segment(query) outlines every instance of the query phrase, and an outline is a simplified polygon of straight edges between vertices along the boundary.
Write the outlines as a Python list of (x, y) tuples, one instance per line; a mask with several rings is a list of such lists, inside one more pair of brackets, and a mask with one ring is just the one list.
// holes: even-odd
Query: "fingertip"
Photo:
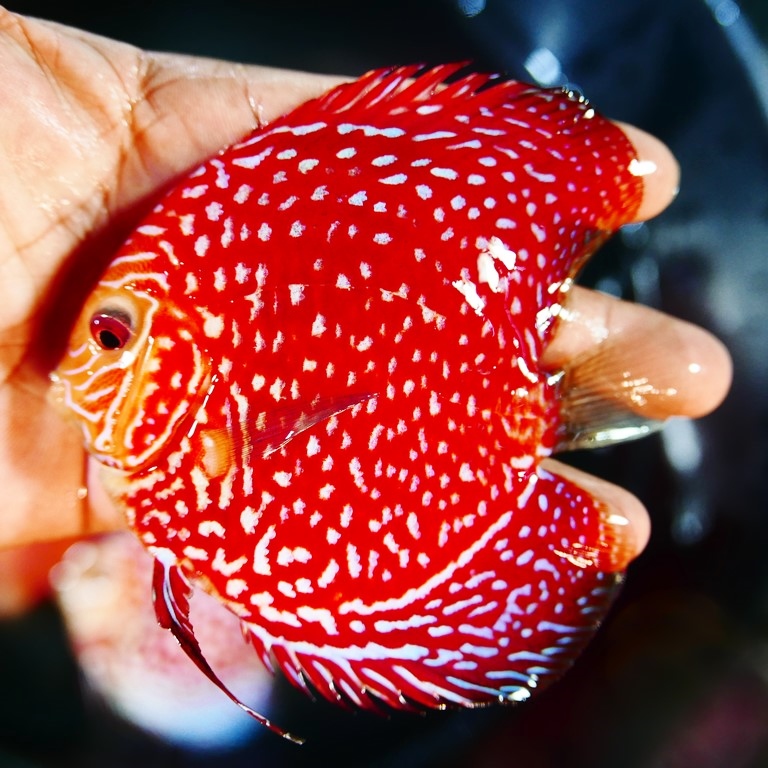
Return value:
[(680, 174), (679, 164), (668, 147), (652, 135), (633, 126), (622, 123), (617, 123), (635, 149), (637, 156), (630, 165), (629, 172), (643, 179), (643, 199), (633, 219), (634, 222), (641, 222), (658, 215), (674, 200), (679, 190)]
[(733, 374), (733, 363), (727, 347), (717, 338), (707, 331), (697, 326), (680, 321), (683, 376), (684, 382), (680, 390), (688, 395), (682, 401), (684, 406), (679, 415), (695, 418), (703, 417), (715, 410), (724, 400), (731, 386)]
[(616, 572), (625, 570), (630, 563), (643, 552), (649, 541), (651, 532), (651, 521), (645, 506), (633, 494), (618, 486), (553, 459), (547, 459), (540, 464), (542, 468), (571, 482), (589, 494), (600, 505), (607, 548), (603, 554), (605, 560), (604, 569)]
[(726, 346), (710, 332), (693, 324), (644, 306), (621, 301), (603, 294), (574, 286), (570, 291), (566, 307), (561, 312), (558, 330), (541, 359), (545, 368), (566, 370), (567, 387), (575, 391), (570, 401), (587, 396), (604, 399), (607, 406), (648, 419), (661, 421), (674, 416), (698, 418), (716, 409), (726, 396), (732, 382), (732, 361)]

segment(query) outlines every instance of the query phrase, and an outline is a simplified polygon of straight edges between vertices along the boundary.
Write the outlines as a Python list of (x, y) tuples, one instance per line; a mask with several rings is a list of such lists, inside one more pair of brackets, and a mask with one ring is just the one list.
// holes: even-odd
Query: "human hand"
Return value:
[(124, 525), (95, 485), (86, 499), (86, 460), (79, 435), (47, 404), (48, 371), (54, 366), (70, 321), (110, 254), (154, 197), (178, 175), (225, 145), (339, 82), (334, 78), (178, 56), (146, 53), (132, 47), (54, 24), (25, 18), (0, 9), (0, 101), (6, 107), (0, 119), (0, 316), (0, 485), (4, 501), (0, 527), (0, 547), (81, 535)]
[[(337, 79), (173, 56), (144, 53), (124, 45), (51, 24), (24, 19), (4, 11), (0, 13), (0, 65), (13, 75), (0, 82), (0, 94), (16, 108), (0, 121), (0, 165), (5, 183), (0, 191), (0, 235), (5, 245), (0, 288), (0, 480), (6, 492), (0, 547), (93, 532), (123, 525), (96, 482), (86, 483), (86, 461), (79, 434), (63, 423), (46, 402), (47, 372), (55, 365), (68, 325), (105, 261), (150, 201), (180, 173), (253, 128), (337, 83)], [(611, 395), (643, 416), (701, 415), (717, 405), (728, 386), (731, 371), (726, 352), (705, 332), (660, 314), (584, 290), (573, 289), (559, 331), (547, 353), (548, 363), (558, 368), (610, 339), (628, 340), (612, 346), (601, 380), (625, 382)], [(656, 163), (658, 171), (648, 176), (640, 219), (660, 211), (673, 196), (677, 181), (676, 166), (666, 150), (645, 134), (626, 128), (642, 159)], [(633, 523), (639, 552), (648, 536), (648, 519), (638, 500), (614, 486), (558, 465), (557, 472), (569, 476)], [(645, 336), (654, 344), (634, 343)]]

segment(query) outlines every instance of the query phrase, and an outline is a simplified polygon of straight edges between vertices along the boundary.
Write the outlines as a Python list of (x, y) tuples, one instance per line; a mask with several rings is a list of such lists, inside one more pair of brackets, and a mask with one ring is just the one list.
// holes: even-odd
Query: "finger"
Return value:
[(622, 301), (594, 291), (573, 286), (559, 315), (557, 332), (542, 358), (543, 367), (566, 370), (567, 388), (594, 395), (618, 408), (627, 410), (648, 419), (664, 419), (674, 416), (701, 417), (716, 408), (725, 397), (731, 382), (732, 368), (730, 357), (722, 343), (703, 329), (650, 308)]
[(624, 570), (630, 562), (640, 554), (648, 543), (651, 528), (649, 515), (640, 501), (629, 492), (620, 487), (553, 459), (546, 459), (541, 464), (542, 469), (569, 480), (592, 496), (603, 510), (602, 520), (606, 529), (605, 538), (611, 545), (610, 562), (615, 570)]
[(616, 123), (624, 132), (637, 153), (637, 157), (628, 170), (634, 175), (641, 177), (643, 181), (643, 199), (637, 212), (633, 218), (634, 222), (643, 221), (659, 214), (674, 200), (678, 192), (680, 176), (679, 166), (671, 152), (661, 141), (636, 127), (621, 123)]

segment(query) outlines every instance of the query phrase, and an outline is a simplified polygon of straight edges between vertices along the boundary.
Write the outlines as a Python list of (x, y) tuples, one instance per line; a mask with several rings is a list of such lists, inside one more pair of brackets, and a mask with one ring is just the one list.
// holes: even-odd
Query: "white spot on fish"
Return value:
[(193, 560), (200, 560), (204, 561), (208, 560), (208, 553), (206, 550), (191, 546), (184, 547), (183, 553), (185, 556)]
[(301, 160), (298, 164), (298, 168), (300, 172), (305, 174), (316, 167), (320, 162), (318, 159), (312, 158)]
[(236, 166), (248, 169), (253, 169), (260, 165), (273, 151), (274, 147), (270, 146), (257, 155), (246, 157), (234, 158), (231, 163)]
[(277, 401), (281, 399), (283, 391), (285, 387), (285, 382), (281, 379), (278, 376), (270, 387), (269, 391), (273, 398)]
[(184, 236), (190, 236), (194, 234), (194, 228), (195, 214), (186, 214), (179, 217), (180, 230)]
[(243, 263), (241, 262), (236, 265), (235, 272), (235, 279), (238, 284), (244, 284), (248, 278), (251, 272), (251, 269)]
[(300, 546), (292, 549), (287, 547), (283, 547), (278, 554), (276, 558), (277, 565), (288, 566), (295, 562), (306, 564), (311, 560), (312, 556), (310, 551), (303, 547)]
[(379, 179), (380, 183), (388, 185), (399, 185), (405, 183), (407, 180), (407, 174), (402, 173)]
[(531, 226), (531, 230), (538, 242), (543, 243), (546, 239), (546, 233), (544, 229), (540, 226), (532, 222)]
[(200, 235), (196, 240), (194, 246), (194, 250), (197, 256), (202, 257), (206, 254), (210, 245), (210, 238), (206, 235)]
[(182, 197), (186, 199), (194, 199), (199, 198), (207, 193), (208, 189), (208, 185), (204, 184), (189, 188), (185, 188), (182, 193)]
[(233, 222), (231, 217), (227, 217), (224, 223), (224, 230), (221, 236), (220, 240), (222, 247), (227, 248), (234, 241), (234, 237)]
[(324, 122), (319, 121), (314, 123), (308, 124), (302, 126), (282, 127), (274, 130), (277, 132), (283, 132), (288, 131), (297, 136), (304, 136), (321, 130), (328, 125)]
[(271, 525), (259, 540), (254, 550), (254, 554), (253, 569), (256, 574), (267, 576), (271, 575), (271, 567), (269, 561), (269, 543), (276, 536), (275, 526)]
[(326, 328), (325, 322), (325, 318), (322, 314), (318, 313), (314, 319), (311, 332), (312, 336), (316, 337), (320, 336), (325, 332)]
[(283, 488), (287, 488), (290, 486), (292, 475), (291, 473), (283, 471), (278, 471), (273, 474), (273, 479), (276, 484)]
[(166, 228), (154, 225), (143, 225), (137, 228), (137, 232), (145, 235), (152, 236), (158, 236), (163, 234), (166, 232)]
[(477, 315), (482, 315), (485, 305), (485, 300), (479, 296), (476, 285), (467, 275), (463, 274), (460, 280), (452, 281), (451, 285), (462, 294), (469, 305)]
[(430, 169), (430, 173), (436, 177), (450, 180), (454, 180), (458, 178), (458, 174), (454, 169), (438, 167), (434, 167)]
[(214, 201), (207, 205), (205, 209), (206, 214), (207, 218), (211, 221), (218, 221), (223, 213), (223, 206), (218, 202)]
[(396, 138), (405, 135), (405, 130), (396, 127), (384, 128), (378, 128), (374, 126), (366, 125), (360, 125), (348, 123), (343, 123), (337, 126), (337, 132), (341, 135), (345, 135), (356, 130), (361, 130), (366, 137), (380, 136), (388, 138)]
[(223, 539), (227, 531), (220, 522), (213, 520), (209, 521), (202, 521), (198, 526), (198, 533), (204, 537), (208, 537), (211, 535), (215, 535)]
[(339, 571), (338, 563), (333, 559), (331, 559), (318, 580), (318, 585), (322, 588), (326, 588), (332, 583)]
[(224, 330), (224, 319), (221, 315), (208, 315), (206, 317), (203, 326), (203, 331), (208, 338), (219, 338)]
[(455, 132), (445, 131), (437, 131), (427, 134), (418, 134), (414, 136), (412, 140), (416, 142), (431, 141), (429, 140), (440, 139), (455, 138), (456, 136)]

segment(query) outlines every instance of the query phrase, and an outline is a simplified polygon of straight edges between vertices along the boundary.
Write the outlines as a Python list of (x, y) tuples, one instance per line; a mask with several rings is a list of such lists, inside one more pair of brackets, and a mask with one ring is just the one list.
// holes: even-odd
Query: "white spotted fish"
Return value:
[(627, 170), (637, 155), (624, 134), (574, 94), (468, 74), (453, 64), (426, 71), (412, 66), (371, 73), (300, 107), (202, 164), (163, 199), (116, 254), (85, 306), (55, 378), (56, 398), (80, 420), (87, 450), (105, 466), (105, 483), (156, 562), (157, 613), (208, 677), (217, 679), (200, 652), (186, 610), (192, 584), (214, 595), (240, 618), (245, 634), (267, 666), (280, 669), (296, 686), (357, 707), (418, 709), (524, 700), (567, 669), (606, 611), (629, 555), (622, 533), (591, 495), (538, 465), (561, 444), (564, 421), (556, 379), (539, 364), (565, 293), (578, 268), (602, 241), (638, 211), (642, 182)]

